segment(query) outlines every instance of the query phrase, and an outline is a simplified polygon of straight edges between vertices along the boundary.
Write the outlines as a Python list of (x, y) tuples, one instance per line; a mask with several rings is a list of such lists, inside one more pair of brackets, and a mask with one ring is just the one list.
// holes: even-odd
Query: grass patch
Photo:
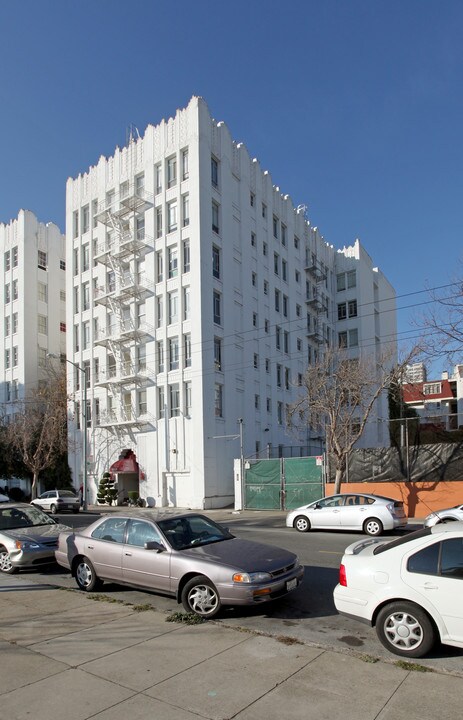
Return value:
[(378, 658), (368, 655), (364, 654), (366, 655), (359, 655), (359, 659), (367, 663), (369, 663), (373, 664), (378, 662), (379, 660)]
[(132, 608), (135, 612), (147, 612), (145, 611), (155, 610), (155, 608), (149, 604), (136, 604), (138, 605), (133, 605)]
[(304, 643), (296, 638), (295, 638), (288, 636), (276, 636), (275, 639), (279, 642), (286, 645), (303, 645)]
[(192, 612), (186, 613), (178, 611), (167, 615), (166, 622), (174, 622), (181, 623), (189, 625), (193, 625), (200, 624), (206, 622), (206, 619)]
[(425, 673), (426, 672), (432, 672), (432, 669), (428, 668), (417, 663), (413, 663), (406, 661), (400, 660), (393, 663), (398, 667), (405, 670)]

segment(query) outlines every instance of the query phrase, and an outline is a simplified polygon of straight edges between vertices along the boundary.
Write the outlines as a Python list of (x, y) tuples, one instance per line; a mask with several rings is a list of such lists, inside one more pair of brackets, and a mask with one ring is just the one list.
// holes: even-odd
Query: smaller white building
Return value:
[(445, 430), (456, 430), (463, 427), (463, 365), (459, 364), (454, 367), (452, 376), (446, 371), (442, 373), (439, 379), (427, 380), (415, 382), (404, 382), (403, 387), (403, 401), (409, 407), (414, 409), (420, 417), (420, 426)]
[(16, 402), (21, 399), (42, 380), (46, 380), (50, 354), (65, 358), (66, 342), (65, 307), (66, 303), (65, 282), (65, 239), (60, 230), (54, 223), (41, 223), (31, 211), (20, 210), (18, 217), (7, 224), (0, 222), (0, 272), (3, 279), (3, 291), (0, 295), (0, 310), (1, 316), (0, 333), (3, 337), (3, 350), (0, 354), (1, 395), (2, 415), (7, 416), (15, 412)]

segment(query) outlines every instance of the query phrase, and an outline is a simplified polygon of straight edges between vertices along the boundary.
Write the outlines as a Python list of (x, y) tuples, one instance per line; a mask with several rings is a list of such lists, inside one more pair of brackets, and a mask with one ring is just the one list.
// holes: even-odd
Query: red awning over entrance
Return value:
[(125, 451), (116, 462), (111, 465), (110, 470), (110, 474), (119, 473), (139, 473), (139, 466), (135, 454), (131, 451)]

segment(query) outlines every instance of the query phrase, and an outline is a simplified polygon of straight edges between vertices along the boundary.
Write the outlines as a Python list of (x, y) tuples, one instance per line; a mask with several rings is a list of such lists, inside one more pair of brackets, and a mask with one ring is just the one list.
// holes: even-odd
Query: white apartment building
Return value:
[[(136, 488), (150, 504), (208, 509), (232, 504), (239, 479), (233, 472), (233, 458), (280, 456), (290, 452), (288, 446), (301, 446), (301, 454), (319, 453), (322, 447), (306, 433), (297, 438), (287, 433), (285, 422), (286, 406), (298, 397), (299, 384), (308, 363), (313, 362), (324, 343), (345, 342), (356, 352), (364, 342), (377, 349), (385, 336), (396, 339), (394, 291), (358, 243), (337, 252), (307, 220), (304, 207), (296, 208), (242, 144), (234, 142), (225, 123), (213, 120), (203, 99), (193, 96), (188, 106), (157, 126), (149, 125), (144, 133), (67, 184), (66, 232), (67, 238), (67, 358), (76, 365), (69, 388), (80, 408), (75, 414), (76, 426), (70, 428), (70, 463), (76, 483), (83, 478), (83, 458), (72, 438), (86, 420), (87, 439), (88, 501), (94, 502), (99, 478), (112, 468), (121, 494)], [(380, 443), (379, 424), (369, 429), (369, 442)]]
[(21, 399), (42, 380), (47, 379), (48, 354), (64, 358), (66, 350), (65, 239), (56, 225), (52, 223), (42, 224), (31, 211), (21, 209), (17, 218), (6, 224), (0, 222), (0, 258), (4, 289), (0, 297), (4, 351), (0, 356), (0, 371), (2, 379), (2, 415), (7, 416), (15, 412), (15, 402)]

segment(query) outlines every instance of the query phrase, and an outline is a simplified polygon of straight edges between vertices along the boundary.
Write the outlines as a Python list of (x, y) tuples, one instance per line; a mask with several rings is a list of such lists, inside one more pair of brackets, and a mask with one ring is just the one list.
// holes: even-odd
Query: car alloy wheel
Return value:
[(88, 558), (84, 557), (77, 562), (75, 569), (75, 578), (79, 588), (85, 591), (92, 591), (101, 586), (102, 582), (97, 576), (91, 562)]
[(52, 504), (50, 508), (50, 510), (52, 514), (56, 514), (57, 512), (57, 508), (55, 504)]
[(8, 574), (12, 574), (17, 572), (17, 568), (13, 566), (8, 552), (5, 547), (1, 546), (0, 549), (0, 572)]
[(386, 606), (379, 612), (376, 623), (376, 631), (379, 639), (384, 646), (394, 654), (416, 658), (422, 657), (431, 650), (436, 640), (436, 632), (432, 623), (427, 614), (420, 608), (412, 603), (404, 601), (397, 601)]
[(379, 519), (373, 518), (369, 518), (364, 522), (363, 529), (364, 533), (371, 536), (380, 536), (383, 531), (383, 525)]
[(297, 516), (295, 519), (293, 524), (296, 529), (300, 532), (306, 532), (310, 530), (310, 523), (308, 519), (304, 516)]
[(182, 591), (181, 599), (184, 607), (187, 612), (192, 612), (204, 618), (212, 618), (219, 612), (221, 605), (218, 593), (212, 582), (204, 576), (196, 576), (186, 583)]

